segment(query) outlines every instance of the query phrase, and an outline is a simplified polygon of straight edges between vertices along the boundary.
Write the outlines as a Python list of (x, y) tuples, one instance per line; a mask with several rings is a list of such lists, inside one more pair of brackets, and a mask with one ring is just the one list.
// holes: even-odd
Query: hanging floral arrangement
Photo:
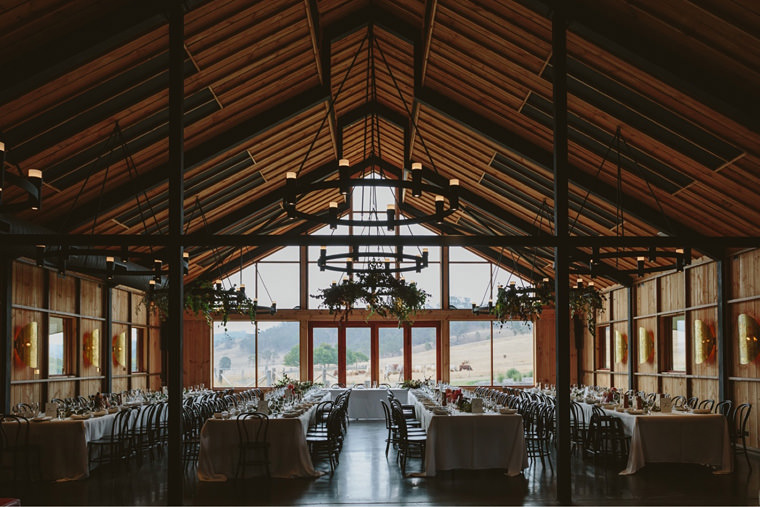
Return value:
[[(184, 309), (192, 312), (197, 315), (203, 315), (210, 326), (216, 320), (220, 320), (225, 327), (231, 314), (236, 314), (247, 317), (255, 323), (257, 312), (263, 309), (272, 313), (277, 310), (275, 306), (263, 308), (258, 306), (256, 302), (247, 297), (244, 291), (235, 288), (225, 289), (218, 283), (213, 283), (205, 280), (191, 283), (185, 287), (184, 296)], [(146, 292), (143, 297), (143, 303), (147, 308), (157, 310), (160, 320), (165, 320), (168, 316), (168, 306), (169, 294), (167, 289), (154, 289)]]
[(397, 278), (379, 266), (370, 265), (370, 271), (357, 273), (356, 279), (345, 279), (340, 283), (319, 290), (318, 294), (311, 296), (322, 300), (320, 306), (325, 307), (333, 314), (337, 314), (343, 321), (347, 320), (354, 308), (366, 307), (369, 312), (369, 316), (376, 314), (382, 317), (393, 317), (397, 319), (399, 326), (406, 323), (410, 323), (417, 312), (423, 309), (429, 294), (418, 287), (414, 282), (408, 283), (402, 278)]

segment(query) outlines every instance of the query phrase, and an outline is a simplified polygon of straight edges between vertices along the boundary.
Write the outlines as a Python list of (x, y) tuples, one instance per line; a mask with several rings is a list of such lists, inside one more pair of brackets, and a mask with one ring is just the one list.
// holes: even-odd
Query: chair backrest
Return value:
[(384, 400), (380, 400), (382, 407), (384, 415), (386, 427), (386, 429), (390, 429), (392, 425), (392, 417), (388, 405)]
[(392, 419), (397, 428), (398, 436), (399, 439), (402, 444), (406, 444), (408, 441), (408, 433), (405, 416), (404, 416), (402, 408), (398, 405), (392, 404), (391, 409)]
[(4, 415), (0, 414), (0, 450), (4, 450), (10, 447), (17, 449), (28, 446), (29, 422), (25, 417), (17, 415)]
[(732, 404), (733, 406), (732, 400), (724, 400), (715, 405), (714, 409), (714, 413), (723, 415), (725, 417), (729, 418), (729, 426), (731, 422), (730, 418), (732, 410)]
[(697, 408), (699, 402), (699, 398), (697, 397), (690, 397), (686, 402), (685, 406), (691, 409)]
[(706, 399), (698, 403), (697, 408), (702, 409), (707, 409), (711, 411), (713, 410), (715, 403), (715, 401), (710, 399)]
[(263, 443), (267, 441), (269, 419), (267, 415), (259, 412), (247, 412), (238, 415), (236, 421), (240, 443)]
[(736, 406), (733, 413), (733, 423), (732, 428), (734, 431), (733, 435), (736, 437), (747, 436), (747, 425), (751, 411), (752, 405), (748, 403), (744, 403)]

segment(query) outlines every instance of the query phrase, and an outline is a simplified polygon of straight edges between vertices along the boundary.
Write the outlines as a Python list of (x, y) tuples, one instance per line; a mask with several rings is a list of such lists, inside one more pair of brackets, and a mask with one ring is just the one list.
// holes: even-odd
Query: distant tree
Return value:
[(367, 361), (369, 359), (368, 356), (363, 353), (358, 351), (349, 350), (346, 351), (346, 359), (347, 363), (351, 364), (355, 364), (359, 362)]
[(326, 343), (321, 343), (313, 352), (313, 360), (315, 364), (327, 365), (330, 364), (337, 364), (338, 361), (337, 356), (337, 349)]
[(296, 345), (285, 355), (284, 360), (284, 365), (297, 367), (300, 362), (300, 356), (299, 345)]
[(506, 373), (507, 377), (512, 379), (517, 382), (521, 381), (522, 379), (522, 374), (515, 368), (510, 368)]
[(231, 368), (231, 360), (228, 356), (224, 356), (220, 359), (219, 364), (219, 368), (222, 369), (226, 370)]

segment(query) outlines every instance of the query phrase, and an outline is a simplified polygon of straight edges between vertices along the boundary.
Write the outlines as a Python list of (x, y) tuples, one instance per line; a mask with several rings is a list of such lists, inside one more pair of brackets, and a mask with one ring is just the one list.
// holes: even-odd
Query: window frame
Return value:
[[(48, 378), (56, 378), (77, 376), (76, 354), (75, 329), (76, 324), (75, 318), (51, 313), (48, 317), (47, 336), (46, 340), (47, 354), (46, 353), (47, 360), (46, 365)], [(60, 319), (62, 323), (63, 344), (62, 373), (50, 373), (50, 341), (51, 335), (50, 331), (51, 327), (50, 323), (51, 319)]]
[[(685, 313), (676, 313), (663, 316), (660, 319), (660, 331), (661, 369), (662, 373), (682, 374), (688, 373), (689, 367), (688, 345), (686, 322), (686, 317)], [(683, 321), (684, 325), (683, 338), (683, 369), (676, 369), (674, 365), (674, 349), (673, 345), (674, 337), (674, 322), (679, 320)]]

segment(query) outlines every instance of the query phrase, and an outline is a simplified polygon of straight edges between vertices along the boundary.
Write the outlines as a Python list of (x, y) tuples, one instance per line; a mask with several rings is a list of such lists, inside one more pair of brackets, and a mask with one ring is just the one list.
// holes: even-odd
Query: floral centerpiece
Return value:
[(312, 381), (300, 381), (293, 379), (291, 379), (286, 373), (282, 378), (275, 383), (273, 387), (278, 388), (286, 388), (286, 391), (293, 397), (300, 397), (315, 385)]

